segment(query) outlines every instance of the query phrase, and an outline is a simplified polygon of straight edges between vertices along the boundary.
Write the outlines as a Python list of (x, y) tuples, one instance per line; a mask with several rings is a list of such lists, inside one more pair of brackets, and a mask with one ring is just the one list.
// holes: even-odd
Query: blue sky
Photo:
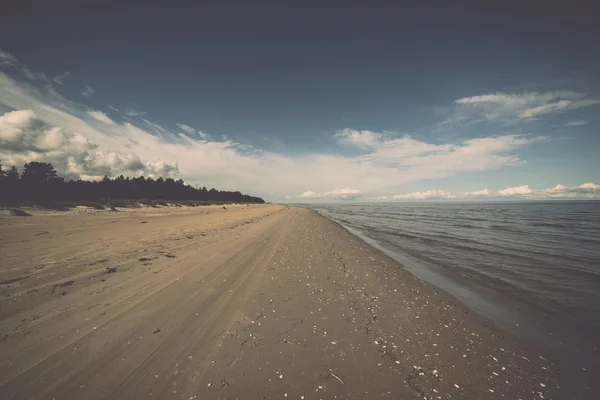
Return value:
[(561, 198), (590, 198), (600, 196), (600, 129), (600, 30), (589, 7), (559, 6), (552, 2), (466, 8), (447, 5), (366, 5), (358, 3), (308, 3), (293, 7), (275, 4), (249, 5), (228, 3), (172, 6), (127, 6), (96, 2), (86, 6), (58, 2), (51, 7), (43, 4), (16, 6), (0, 17), (0, 156), (5, 166), (34, 160), (50, 160), (65, 177), (94, 179), (105, 175), (179, 176), (196, 185), (241, 190), (274, 201), (378, 200)]

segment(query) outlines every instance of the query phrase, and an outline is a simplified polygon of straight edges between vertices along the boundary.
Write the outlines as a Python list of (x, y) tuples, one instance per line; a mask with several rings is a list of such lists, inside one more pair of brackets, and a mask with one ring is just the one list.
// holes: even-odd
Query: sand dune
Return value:
[(556, 368), (533, 349), (500, 331), (441, 292), (406, 273), (396, 263), (335, 224), (309, 210), (273, 205), (151, 209), (91, 215), (66, 215), (58, 213), (28, 217), (0, 216), (0, 333), (0, 398), (5, 399), (246, 399), (276, 398), (313, 399), (389, 399), (454, 398), (475, 399), (560, 398)]

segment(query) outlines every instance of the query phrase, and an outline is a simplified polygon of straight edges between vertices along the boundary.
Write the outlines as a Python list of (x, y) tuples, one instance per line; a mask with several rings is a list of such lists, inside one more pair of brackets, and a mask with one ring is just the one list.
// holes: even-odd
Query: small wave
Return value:
[(474, 225), (468, 224), (463, 224), (457, 223), (459, 224), (454, 224), (455, 227), (470, 228), (480, 228)]
[(569, 228), (570, 226), (566, 224), (555, 223), (539, 222), (537, 223), (531, 223), (530, 226), (541, 227), (564, 228)]
[(492, 225), (489, 225), (490, 228), (503, 231), (515, 233), (522, 233), (524, 232), (520, 229), (513, 227), (511, 227), (504, 225), (490, 224)]

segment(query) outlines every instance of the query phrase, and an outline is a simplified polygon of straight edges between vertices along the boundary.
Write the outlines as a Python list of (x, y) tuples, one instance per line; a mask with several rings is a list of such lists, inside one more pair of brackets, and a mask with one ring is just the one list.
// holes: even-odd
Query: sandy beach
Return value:
[(494, 327), (489, 321), (473, 313), (455, 299), (407, 273), (398, 264), (336, 224), (307, 209), (265, 204), (218, 207), (140, 209), (92, 213), (41, 213), (26, 217), (0, 215), (0, 398), (5, 399), (415, 399), (540, 399), (585, 398), (585, 382), (567, 387), (561, 383), (561, 372), (548, 357), (529, 345)]

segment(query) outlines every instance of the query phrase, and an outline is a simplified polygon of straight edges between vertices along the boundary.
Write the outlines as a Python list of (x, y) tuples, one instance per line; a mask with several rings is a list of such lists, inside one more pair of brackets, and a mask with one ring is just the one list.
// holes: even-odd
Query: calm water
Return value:
[(600, 202), (539, 202), (535, 203), (417, 203), (373, 204), (322, 204), (309, 206), (323, 215), (342, 224), (348, 229), (397, 260), (413, 274), (449, 292), (478, 312), (494, 320), (498, 325), (532, 341), (549, 345), (595, 352), (596, 342), (600, 336)]

